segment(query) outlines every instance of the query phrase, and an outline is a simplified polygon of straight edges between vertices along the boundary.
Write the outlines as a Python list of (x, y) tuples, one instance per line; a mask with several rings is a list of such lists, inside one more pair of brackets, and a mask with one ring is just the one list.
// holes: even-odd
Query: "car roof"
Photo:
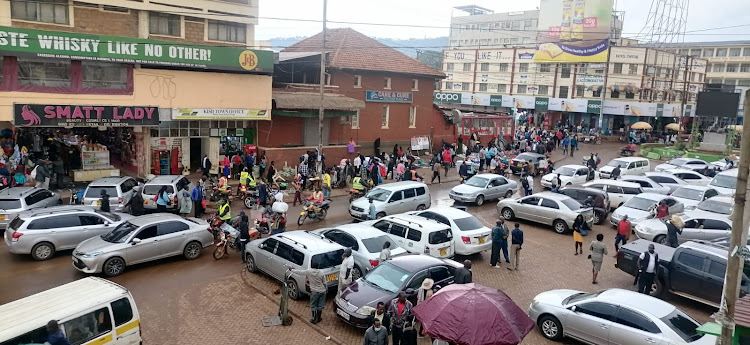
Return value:
[(694, 250), (713, 255), (726, 260), (727, 254), (727, 248), (719, 245), (705, 242), (691, 241), (687, 241), (680, 245), (680, 248), (685, 248)]
[(19, 213), (19, 217), (24, 218), (36, 217), (43, 216), (66, 213), (90, 212), (94, 212), (95, 210), (92, 206), (79, 205), (63, 205), (57, 206), (33, 209), (25, 211)]
[(528, 155), (539, 156), (543, 156), (545, 155), (541, 154), (534, 152), (523, 152), (521, 153), (517, 156), (513, 158), (517, 158), (519, 156), (523, 155)]
[(479, 177), (491, 179), (499, 177), (503, 177), (501, 175), (490, 173), (482, 173), (474, 175), (475, 177)]
[(709, 200), (717, 202), (724, 203), (733, 204), (734, 202), (734, 198), (729, 196), (723, 195), (718, 195), (709, 198), (703, 201), (707, 201)]
[(433, 220), (423, 218), (415, 215), (401, 214), (391, 215), (381, 218), (381, 220), (385, 219), (399, 223), (403, 225), (413, 227), (412, 225), (416, 225), (421, 229), (428, 231), (434, 231), (438, 230), (449, 229), (449, 226), (438, 222)]
[(658, 176), (674, 178), (680, 179), (672, 174), (663, 172), (651, 171), (650, 172), (646, 172), (645, 171), (644, 176), (650, 177), (651, 176)]
[(596, 180), (594, 180), (586, 183), (582, 185), (582, 186), (586, 187), (595, 184), (600, 184), (616, 186), (623, 187), (630, 187), (637, 188), (642, 187), (638, 184), (633, 182), (622, 181), (620, 180), (600, 179)]
[(0, 198), (19, 198), (24, 197), (30, 194), (34, 191), (39, 189), (35, 187), (10, 187), (12, 188), (7, 188), (1, 191), (0, 192)]
[(373, 238), (385, 235), (388, 236), (384, 232), (369, 225), (360, 223), (354, 223), (350, 224), (343, 224), (335, 227), (320, 229), (323, 230), (330, 230), (335, 229), (343, 231), (361, 239), (365, 238)]
[(636, 310), (650, 314), (655, 317), (660, 318), (668, 315), (674, 311), (676, 307), (669, 303), (651, 296), (628, 290), (623, 289), (613, 288), (614, 289), (603, 290), (596, 299), (609, 301), (619, 305), (625, 306)]
[(132, 177), (124, 176), (112, 176), (110, 177), (102, 177), (95, 180), (90, 183), (89, 186), (116, 185), (121, 183), (129, 179), (132, 179)]
[(566, 195), (558, 193), (550, 192), (540, 192), (542, 193), (536, 193), (531, 195), (533, 196), (542, 197), (546, 199), (549, 199), (556, 200), (560, 201), (568, 199), (572, 199), (572, 198)]
[(445, 260), (422, 254), (411, 254), (407, 255), (402, 255), (396, 256), (389, 260), (388, 262), (407, 271), (412, 272), (438, 265), (444, 265), (453, 266), (457, 268), (462, 266), (460, 264), (452, 260)]
[(326, 252), (343, 249), (344, 247), (334, 242), (315, 234), (309, 233), (306, 231), (291, 231), (272, 236), (278, 240), (293, 245), (298, 248), (301, 247), (309, 252), (314, 253)]
[(717, 220), (728, 221), (727, 215), (719, 214), (713, 212), (709, 212), (695, 209), (695, 210), (686, 211), (680, 214), (681, 218), (683, 216), (687, 218), (703, 218)]
[(689, 169), (679, 168), (675, 168), (673, 169), (668, 169), (662, 170), (665, 172), (674, 174), (675, 173), (692, 173), (697, 174), (702, 176), (703, 175), (695, 171)]
[[(576, 164), (569, 164), (558, 167), (557, 169), (565, 167), (568, 167), (576, 169), (586, 168), (587, 170), (587, 167), (582, 165)], [(554, 172), (555, 171), (551, 172), (554, 173)]]
[(642, 161), (644, 160), (649, 161), (645, 158), (641, 157), (617, 157), (619, 158), (614, 158), (613, 161), (634, 162), (632, 161)]
[(178, 181), (181, 177), (182, 179), (183, 175), (161, 175), (152, 179), (145, 184), (155, 184), (172, 183)]
[(571, 190), (575, 190), (582, 191), (589, 193), (603, 195), (601, 196), (606, 196), (606, 192), (600, 189), (578, 186), (566, 186), (561, 189), (561, 191)]
[(416, 181), (399, 181), (401, 182), (389, 183), (384, 185), (380, 185), (375, 188), (378, 188), (383, 189), (391, 191), (398, 190), (405, 188), (412, 187), (428, 187), (424, 183)]
[(715, 188), (707, 186), (691, 185), (682, 185), (676, 190), (683, 189), (687, 189), (698, 190), (704, 192), (708, 190), (715, 190)]
[(667, 195), (656, 193), (655, 193), (646, 192), (635, 195), (635, 197), (651, 200), (655, 201), (659, 201), (669, 197), (671, 196)]
[(650, 177), (643, 175), (625, 175), (618, 177), (623, 180), (628, 179), (637, 180), (641, 180), (655, 183), (657, 183), (650, 178)]
[(473, 215), (467, 212), (460, 209), (454, 207), (444, 206), (439, 206), (435, 207), (428, 209), (421, 211), (417, 211), (420, 212), (430, 211), (448, 217), (448, 218), (457, 219), (469, 217), (474, 217)]
[(717, 176), (719, 175), (726, 176), (732, 176), (737, 177), (739, 169), (738, 168), (734, 168), (732, 169), (720, 172)]
[(146, 215), (136, 217), (129, 220), (130, 223), (139, 226), (147, 225), (156, 222), (160, 221), (175, 220), (182, 220), (186, 219), (176, 214), (166, 213), (156, 213), (152, 214)]

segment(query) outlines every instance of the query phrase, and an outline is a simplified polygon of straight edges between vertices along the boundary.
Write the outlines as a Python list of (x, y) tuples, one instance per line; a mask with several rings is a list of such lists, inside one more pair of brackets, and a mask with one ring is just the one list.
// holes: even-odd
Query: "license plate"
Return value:
[(326, 276), (327, 282), (337, 281), (337, 277), (336, 273), (331, 273), (333, 274), (329, 274)]
[(344, 311), (338, 308), (337, 307), (336, 312), (337, 314), (343, 318), (348, 321), (350, 319), (350, 315)]
[(101, 206), (101, 200), (97, 200), (99, 201), (96, 201), (96, 205), (99, 206)]
[(485, 243), (485, 237), (479, 237), (478, 240), (479, 244), (481, 244)]
[(0, 220), (5, 220), (6, 219), (6, 215), (0, 215)]
[(442, 248), (441, 250), (440, 248), (440, 255), (443, 256), (447, 255), (447, 250), (446, 248)]
[(524, 165), (522, 163), (518, 163), (517, 165), (518, 167), (522, 167)]

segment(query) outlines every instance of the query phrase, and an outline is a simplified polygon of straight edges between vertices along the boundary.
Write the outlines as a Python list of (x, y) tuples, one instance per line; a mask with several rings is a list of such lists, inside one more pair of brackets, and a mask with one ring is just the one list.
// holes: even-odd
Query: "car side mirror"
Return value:
[(106, 227), (107, 227), (111, 224), (109, 222), (105, 222), (102, 224)]
[(416, 291), (412, 288), (407, 288), (405, 291), (406, 294), (409, 295), (413, 295), (415, 292)]
[(138, 238), (135, 238), (131, 240), (131, 245), (135, 245), (141, 243), (142, 241), (142, 240)]
[(576, 305), (572, 306), (568, 309), (571, 310), (572, 312), (576, 312), (576, 306), (574, 306)]
[(266, 248), (266, 244), (264, 243), (262, 243), (258, 245), (259, 249), (264, 249)]

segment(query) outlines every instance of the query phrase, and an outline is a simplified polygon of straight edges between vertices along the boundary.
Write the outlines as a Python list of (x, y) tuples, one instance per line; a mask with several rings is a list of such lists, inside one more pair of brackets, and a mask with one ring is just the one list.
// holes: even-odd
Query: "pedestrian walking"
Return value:
[(179, 208), (179, 212), (182, 217), (188, 217), (192, 210), (192, 197), (190, 192), (188, 192), (188, 185), (184, 185), (182, 190), (177, 193), (178, 204)]
[(588, 225), (581, 214), (578, 214), (574, 221), (573, 228), (573, 234), (574, 242), (575, 246), (574, 255), (582, 254), (583, 237), (588, 234)]
[(339, 278), (338, 289), (336, 297), (339, 298), (344, 289), (349, 286), (352, 282), (352, 272), (354, 268), (354, 259), (352, 255), (352, 251), (350, 248), (346, 248), (342, 256), (343, 260), (340, 266)]
[(33, 169), (31, 174), (33, 179), (36, 180), (35, 188), (45, 189), (49, 189), (50, 178), (50, 174), (45, 162), (41, 159), (36, 160), (36, 167)]
[(294, 189), (295, 193), (294, 195), (293, 206), (297, 206), (296, 205), (299, 200), (299, 203), (304, 205), (304, 203), (301, 196), (302, 184), (303, 178), (302, 180), (301, 174), (296, 174), (293, 182), (292, 185)]
[(367, 220), (373, 220), (377, 218), (377, 209), (375, 205), (374, 204), (374, 199), (370, 198), (372, 199), (369, 199), (369, 204)]
[(636, 279), (638, 284), (638, 292), (648, 295), (650, 294), (655, 276), (658, 270), (659, 262), (658, 254), (655, 252), (655, 248), (653, 244), (649, 244), (647, 252), (642, 253), (639, 257), (637, 264), (639, 268), (639, 273)]
[[(420, 304), (431, 297), (434, 293), (433, 288), (434, 284), (434, 280), (430, 278), (425, 278), (422, 283), (420, 287), (417, 291), (417, 301), (416, 305)], [(423, 325), (420, 321), (417, 335), (419, 338), (423, 338), (425, 335)]]
[(574, 155), (574, 150), (575, 152), (578, 148), (578, 141), (575, 135), (571, 138), (570, 145), (570, 157), (573, 157)]
[(454, 284), (465, 284), (472, 283), (472, 270), (471, 272), (472, 263), (469, 259), (463, 261), (463, 267), (458, 268), (454, 276)]
[(507, 227), (504, 223), (504, 219), (500, 218), (502, 219), (497, 220), (496, 225), (492, 230), (491, 234), (492, 240), (492, 245), (490, 265), (493, 267), (501, 267), (496, 264), (499, 260), (500, 251), (502, 250), (506, 263), (510, 263), (508, 252), (507, 240), (509, 233)]
[(324, 309), (327, 290), (326, 276), (319, 268), (317, 260), (316, 261), (311, 262), (311, 268), (306, 270), (289, 269), (292, 273), (297, 274), (304, 275), (309, 285), (309, 288), (311, 292), (310, 297), (310, 307), (312, 316), (310, 322), (311, 323), (316, 324), (322, 320), (322, 310)]
[(441, 178), (440, 173), (441, 165), (436, 155), (434, 159), (433, 158), (432, 167), (431, 165), (433, 175), (432, 176), (431, 180), (431, 184), (433, 184), (436, 177), (438, 180), (439, 185), (441, 182)]
[(514, 230), (511, 231), (511, 249), (510, 254), (511, 258), (510, 263), (510, 267), (508, 267), (508, 270), (518, 270), (520, 262), (520, 254), (524, 240), (523, 231), (519, 228), (520, 224), (515, 222), (514, 226)]
[(562, 141), (563, 155), (567, 155), (569, 148), (570, 142), (570, 138), (566, 136)]
[(240, 233), (238, 240), (239, 248), (241, 253), (244, 253), (241, 256), (242, 261), (245, 262), (244, 250), (247, 243), (250, 239), (249, 228), (249, 218), (244, 211), (240, 211), (240, 220), (238, 226), (238, 230)]
[(386, 241), (383, 245), (383, 246), (379, 255), (379, 262), (382, 263), (385, 261), (390, 260), (392, 257), (391, 251), (390, 249), (391, 245), (390, 241)]
[(591, 253), (588, 258), (592, 261), (592, 284), (598, 284), (597, 279), (598, 274), (601, 269), (604, 256), (608, 255), (607, 246), (602, 242), (604, 238), (604, 234), (597, 234), (596, 241), (592, 241), (590, 248)]
[(368, 328), (365, 332), (362, 345), (388, 345), (388, 330), (382, 324), (380, 319), (374, 318), (373, 325)]
[(166, 185), (161, 187), (157, 194), (156, 199), (157, 208), (157, 212), (166, 212), (166, 206), (170, 204), (171, 202), (167, 191), (167, 187)]
[(624, 215), (622, 219), (618, 222), (617, 229), (617, 234), (615, 238), (615, 252), (619, 251), (619, 244), (621, 241), (624, 246), (629, 239), (632, 231), (632, 225), (628, 218), (628, 215)]
[(194, 214), (196, 218), (200, 218), (204, 213), (205, 211), (203, 207), (204, 194), (200, 179), (196, 184), (191, 194), (191, 200), (193, 201), (195, 212)]
[(63, 189), (64, 187), (64, 178), (65, 174), (64, 163), (59, 154), (54, 161), (52, 163), (53, 171), (56, 177), (56, 185), (57, 189)]
[(526, 174), (526, 175), (521, 177), (522, 186), (524, 189), (525, 196), (528, 196), (533, 194), (533, 179), (530, 174)]
[(141, 187), (137, 186), (133, 188), (133, 194), (129, 200), (125, 203), (124, 207), (129, 207), (130, 214), (134, 216), (138, 216), (142, 215), (144, 210), (143, 206), (144, 202), (143, 198), (141, 194)]
[(682, 234), (682, 230), (684, 226), (682, 219), (676, 215), (672, 215), (669, 221), (666, 222), (667, 230), (667, 242), (669, 246), (674, 248), (678, 247), (678, 234)]
[(110, 201), (109, 199), (110, 197), (107, 192), (106, 189), (102, 189), (100, 193), (101, 194), (100, 205), (100, 210), (103, 212), (110, 212)]
[(388, 315), (391, 322), (390, 329), (392, 336), (393, 345), (404, 345), (404, 329), (412, 328), (413, 316), (412, 309), (413, 307), (411, 302), (406, 299), (406, 293), (403, 291), (399, 291), (397, 298), (392, 300), (389, 304), (388, 311)]
[(212, 164), (210, 160), (207, 156), (208, 155), (204, 155), (201, 166), (202, 170), (202, 173), (207, 176), (211, 173), (211, 170)]

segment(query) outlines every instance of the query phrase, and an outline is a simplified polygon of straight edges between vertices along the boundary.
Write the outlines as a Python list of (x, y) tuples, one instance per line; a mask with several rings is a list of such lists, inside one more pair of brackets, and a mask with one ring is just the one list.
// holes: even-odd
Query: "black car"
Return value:
[(598, 225), (602, 224), (606, 221), (609, 211), (607, 205), (609, 205), (609, 201), (608, 194), (600, 189), (587, 188), (572, 186), (568, 186), (560, 189), (561, 193), (570, 197), (583, 204), (589, 195), (595, 200), (597, 196), (601, 196), (603, 198), (605, 207), (594, 207), (594, 223)]
[(531, 152), (526, 152), (520, 154), (511, 160), (510, 165), (511, 170), (513, 174), (521, 174), (525, 162), (527, 162), (534, 165), (536, 169), (533, 170), (538, 171), (539, 160), (547, 159), (545, 155)]
[(402, 291), (406, 292), (409, 300), (416, 306), (416, 291), (426, 277), (434, 280), (434, 289), (453, 284), (455, 272), (461, 265), (454, 261), (441, 259), (421, 254), (413, 254), (395, 257), (379, 265), (344, 290), (339, 298), (335, 299), (335, 312), (342, 321), (358, 328), (366, 328), (370, 326), (370, 316), (379, 302), (383, 302), (387, 305)]

